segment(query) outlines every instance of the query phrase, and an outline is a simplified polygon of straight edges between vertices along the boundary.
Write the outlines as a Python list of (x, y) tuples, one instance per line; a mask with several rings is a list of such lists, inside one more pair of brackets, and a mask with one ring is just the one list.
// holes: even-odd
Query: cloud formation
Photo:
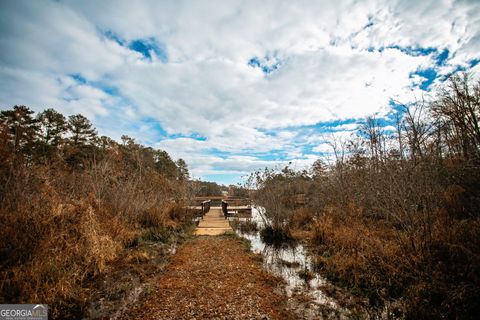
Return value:
[(175, 157), (185, 158), (195, 176), (227, 183), (256, 168), (290, 162), (303, 166), (312, 162), (326, 150), (320, 134), (328, 130), (349, 133), (358, 119), (376, 113), (383, 116), (390, 111), (390, 100), (407, 101), (431, 89), (447, 75), (460, 69), (479, 69), (480, 35), (480, 3), (476, 1), (386, 1), (380, 0), (342, 1), (143, 1), (133, 3), (129, 1), (4, 1), (0, 5), (0, 105), (4, 108), (17, 104), (26, 104), (37, 110), (53, 107), (67, 114), (81, 113), (91, 118), (101, 133), (117, 138), (125, 133), (147, 144), (167, 150)]

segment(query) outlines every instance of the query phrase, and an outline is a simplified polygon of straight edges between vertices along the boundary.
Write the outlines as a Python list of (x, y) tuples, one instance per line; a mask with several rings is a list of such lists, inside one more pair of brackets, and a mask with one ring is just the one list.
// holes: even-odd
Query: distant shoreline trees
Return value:
[(64, 160), (70, 167), (79, 169), (84, 167), (85, 163), (102, 157), (107, 149), (120, 149), (127, 151), (124, 155), (131, 165), (137, 160), (137, 166), (148, 166), (169, 178), (186, 181), (190, 178), (187, 164), (182, 158), (174, 162), (167, 152), (140, 145), (133, 139), (127, 136), (122, 136), (122, 144), (118, 143), (106, 136), (99, 136), (89, 119), (80, 114), (72, 115), (67, 118), (52, 108), (47, 109), (34, 116), (34, 111), (25, 106), (15, 106), (10, 110), (0, 111), (0, 133), (3, 138), (3, 146), (5, 155), (11, 154), (15, 156), (16, 161), (22, 160), (28, 163), (42, 163), (53, 161)]

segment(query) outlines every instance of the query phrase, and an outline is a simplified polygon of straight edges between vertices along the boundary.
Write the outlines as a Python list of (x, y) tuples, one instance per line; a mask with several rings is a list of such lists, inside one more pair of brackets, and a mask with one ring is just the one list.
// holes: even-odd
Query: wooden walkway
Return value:
[(229, 223), (225, 218), (222, 212), (222, 209), (218, 207), (212, 207), (209, 212), (207, 212), (203, 218), (199, 223), (195, 231), (195, 235), (210, 235), (212, 236), (226, 234), (224, 233), (234, 232)]

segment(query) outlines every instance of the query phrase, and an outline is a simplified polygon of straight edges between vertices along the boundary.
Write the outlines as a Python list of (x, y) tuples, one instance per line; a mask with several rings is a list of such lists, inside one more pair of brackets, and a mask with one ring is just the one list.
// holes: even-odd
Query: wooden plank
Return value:
[(203, 218), (199, 223), (194, 233), (196, 235), (211, 235), (213, 236), (228, 233), (233, 231), (228, 221), (224, 217), (220, 208), (211, 208), (210, 210)]

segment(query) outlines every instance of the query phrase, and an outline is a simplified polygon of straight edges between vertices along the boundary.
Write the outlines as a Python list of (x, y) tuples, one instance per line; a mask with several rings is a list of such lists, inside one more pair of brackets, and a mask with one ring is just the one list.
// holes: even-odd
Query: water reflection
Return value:
[[(250, 241), (251, 245), (251, 251), (262, 255), (263, 259), (263, 267), (269, 272), (284, 279), (286, 283), (287, 296), (291, 296), (295, 293), (302, 293), (311, 296), (315, 303), (329, 306), (335, 308), (337, 307), (336, 303), (322, 292), (319, 287), (326, 284), (326, 280), (318, 274), (314, 272), (312, 262), (303, 245), (296, 243), (285, 244), (279, 247), (266, 244), (262, 239), (259, 232), (243, 233), (237, 230), (238, 235)], [(258, 210), (252, 209), (252, 220), (258, 225), (262, 225), (263, 221), (259, 214), (261, 214)], [(300, 275), (305, 274), (312, 275), (306, 280)]]

